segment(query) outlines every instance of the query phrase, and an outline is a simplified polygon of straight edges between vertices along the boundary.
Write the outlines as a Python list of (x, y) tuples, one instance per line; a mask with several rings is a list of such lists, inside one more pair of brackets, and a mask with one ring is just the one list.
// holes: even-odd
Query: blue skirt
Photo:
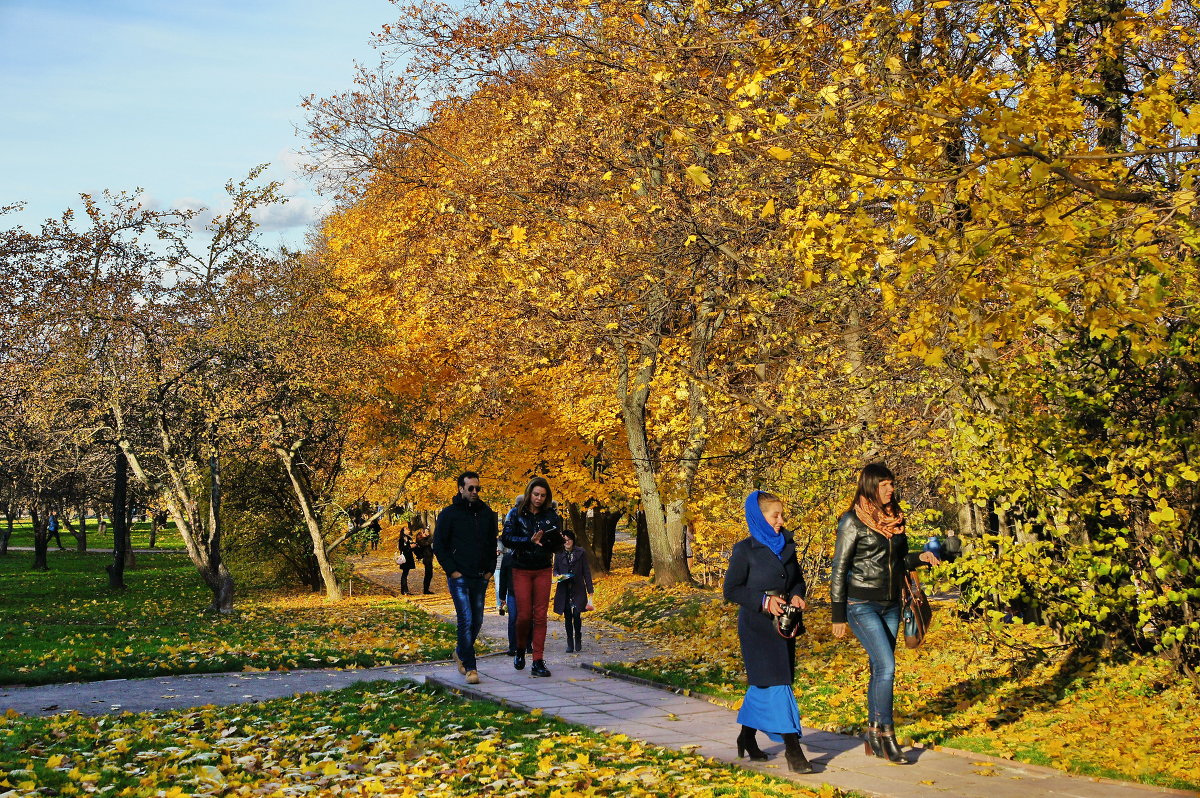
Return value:
[(791, 685), (778, 685), (767, 687), (749, 686), (737, 717), (739, 724), (765, 732), (769, 738), (777, 742), (783, 741), (781, 735), (787, 733), (801, 734), (800, 715)]

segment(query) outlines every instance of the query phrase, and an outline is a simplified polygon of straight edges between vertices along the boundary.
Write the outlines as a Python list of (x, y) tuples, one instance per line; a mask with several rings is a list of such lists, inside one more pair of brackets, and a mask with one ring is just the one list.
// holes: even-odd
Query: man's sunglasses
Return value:
[(465, 486), (466, 492), (474, 493), (478, 493), (480, 490), (480, 486)]

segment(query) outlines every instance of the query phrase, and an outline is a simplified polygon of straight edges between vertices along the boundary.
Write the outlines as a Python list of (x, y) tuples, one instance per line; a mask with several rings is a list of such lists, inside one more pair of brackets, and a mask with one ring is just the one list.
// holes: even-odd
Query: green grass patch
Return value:
[[(898, 647), (895, 707), (897, 727), (902, 742), (943, 745), (1090, 775), (1130, 780), (1179, 789), (1200, 789), (1200, 698), (1191, 682), (1175, 673), (1165, 660), (1111, 652), (1103, 654), (1058, 648), (1046, 629), (1017, 625), (999, 629), (960, 616), (951, 604), (940, 604), (927, 642), (917, 652)], [(643, 587), (626, 593), (602, 612), (605, 619), (644, 634), (649, 630), (666, 654), (646, 661), (606, 664), (609, 668), (737, 704), (745, 691), (744, 671), (736, 630), (736, 607), (714, 600), (714, 592)], [(864, 651), (851, 635), (841, 641), (831, 637), (829, 607), (815, 607), (805, 614), (808, 633), (798, 641), (795, 693), (806, 724), (835, 731), (857, 734), (865, 723), (868, 665)], [(695, 606), (695, 614), (677, 613), (673, 608)]]
[(52, 560), (50, 572), (33, 571), (26, 556), (0, 557), (0, 684), (30, 684), (239, 670), (369, 666), (448, 658), (454, 646), (454, 629), (411, 604), (388, 596), (365, 594), (331, 605), (313, 593), (254, 588), (238, 593), (235, 614), (222, 616), (204, 612), (212, 597), (188, 558), (172, 554), (140, 555), (137, 568), (126, 572), (127, 591), (110, 592), (102, 555), (61, 553)]
[[(92, 518), (87, 521), (87, 540), (88, 550), (98, 552), (113, 550), (112, 526), (108, 526), (104, 534), (98, 534), (96, 520)], [(185, 547), (181, 535), (177, 532), (174, 522), (170, 522), (165, 526), (160, 528), (155, 538), (155, 549), (163, 549), (184, 551)], [(23, 519), (14, 523), (13, 532), (9, 542), (9, 547), (32, 547), (34, 543), (31, 520)], [(135, 522), (130, 529), (131, 546), (135, 549), (146, 549), (150, 547), (151, 522)], [(69, 551), (76, 551), (77, 541), (60, 521), (60, 530), (59, 537), (64, 548)], [(49, 545), (52, 556), (59, 552), (57, 543), (52, 536)], [(78, 528), (77, 522), (72, 518), (72, 522)], [(13, 557), (20, 553), (12, 552)]]
[[(690, 754), (659, 748), (618, 735), (606, 736), (531, 713), (511, 712), (494, 704), (464, 701), (447, 692), (400, 683), (376, 682), (337, 691), (232, 707), (92, 718), (75, 714), (50, 718), (0, 717), (0, 786), (30, 793), (73, 795), (95, 791), (124, 796), (164, 796), (268, 794), (370, 795), (526, 795), (777, 796), (816, 795), (794, 784)], [(819, 795), (834, 798), (843, 794), (826, 787)]]

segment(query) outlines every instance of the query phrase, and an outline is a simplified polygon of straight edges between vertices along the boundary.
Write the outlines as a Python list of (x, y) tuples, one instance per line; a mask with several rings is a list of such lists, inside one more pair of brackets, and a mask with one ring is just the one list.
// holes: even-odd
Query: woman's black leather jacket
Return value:
[(880, 601), (898, 601), (906, 572), (920, 567), (919, 552), (909, 553), (907, 534), (898, 534), (889, 538), (870, 529), (850, 510), (839, 518), (831, 578), (832, 622), (845, 623), (847, 598)]

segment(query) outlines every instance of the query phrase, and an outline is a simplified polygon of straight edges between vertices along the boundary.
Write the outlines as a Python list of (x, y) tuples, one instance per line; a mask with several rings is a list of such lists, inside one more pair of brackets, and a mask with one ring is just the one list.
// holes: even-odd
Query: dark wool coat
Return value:
[(754, 538), (747, 538), (734, 545), (725, 578), (723, 591), (725, 599), (739, 605), (738, 632), (748, 685), (764, 687), (793, 684), (795, 661), (795, 640), (782, 638), (776, 630), (774, 617), (761, 610), (766, 591), (772, 590), (789, 595), (806, 596), (806, 586), (797, 557), (794, 543), (789, 537), (782, 552), (782, 559)]
[(586, 551), (576, 546), (571, 549), (558, 552), (554, 558), (554, 575), (569, 574), (573, 578), (557, 583), (554, 601), (554, 612), (565, 615), (570, 601), (578, 612), (583, 612), (587, 604), (587, 596), (594, 592), (592, 577)]
[(433, 544), (434, 554), (448, 576), (457, 571), (465, 577), (485, 577), (495, 570), (497, 530), (497, 514), (482, 500), (470, 502), (456, 494), (451, 505), (442, 510), (436, 521)]

